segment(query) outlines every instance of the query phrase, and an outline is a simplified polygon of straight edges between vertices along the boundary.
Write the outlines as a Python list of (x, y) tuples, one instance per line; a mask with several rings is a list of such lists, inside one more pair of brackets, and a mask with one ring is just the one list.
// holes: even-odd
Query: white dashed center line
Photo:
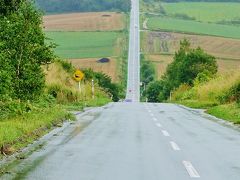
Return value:
[(171, 141), (170, 144), (172, 146), (173, 150), (178, 151), (180, 151), (180, 148), (179, 147), (175, 142)]
[(150, 115), (153, 117), (154, 115), (151, 113)]
[(166, 130), (162, 130), (163, 135), (166, 136), (170, 136), (168, 132)]
[(192, 162), (187, 161), (183, 161), (183, 165), (184, 165), (188, 173), (191, 178), (200, 178), (200, 176), (198, 172), (196, 170), (191, 163)]
[(153, 118), (153, 121), (157, 121), (157, 119), (155, 118)]

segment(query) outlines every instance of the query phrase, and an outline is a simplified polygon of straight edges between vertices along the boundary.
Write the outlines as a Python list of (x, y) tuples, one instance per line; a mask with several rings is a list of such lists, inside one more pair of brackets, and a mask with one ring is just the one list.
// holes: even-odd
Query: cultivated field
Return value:
[(82, 69), (86, 69), (90, 68), (97, 72), (103, 72), (111, 77), (114, 82), (118, 81), (119, 79), (116, 72), (118, 72), (117, 67), (117, 62), (115, 58), (111, 58), (110, 56), (110, 62), (106, 63), (100, 63), (96, 61), (100, 59), (99, 58), (95, 58), (77, 59), (70, 59), (69, 61), (76, 67)]
[[(146, 59), (152, 62), (154, 65), (156, 69), (157, 74), (157, 78), (160, 79), (161, 77), (165, 72), (168, 64), (170, 64), (173, 60), (173, 55), (146, 55)], [(235, 71), (239, 69), (240, 69), (240, 60), (225, 60), (217, 58), (218, 70), (218, 71), (220, 74), (224, 74), (228, 72)]]
[(50, 31), (52, 32), (46, 32), (47, 36), (52, 39), (52, 41), (56, 43), (58, 45), (56, 49), (56, 51), (57, 55), (63, 58), (70, 59), (90, 58), (97, 57), (99, 58), (102, 57), (116, 56), (119, 55), (118, 52), (119, 47), (118, 46), (119, 42), (121, 42), (122, 34), (118, 32), (54, 32)]
[(52, 15), (44, 16), (43, 20), (45, 29), (47, 31), (112, 31), (121, 30), (125, 28), (125, 24), (126, 19), (125, 15), (121, 13), (105, 12), (101, 12), (97, 13), (76, 13), (68, 14)]
[(142, 32), (142, 39), (141, 43), (142, 51), (146, 54), (146, 58), (154, 63), (157, 70), (158, 78), (164, 73), (167, 66), (171, 61), (172, 63), (174, 53), (179, 49), (179, 41), (185, 38), (189, 40), (194, 48), (199, 46), (204, 49), (208, 53), (217, 57), (217, 61), (219, 66), (219, 72), (222, 73), (233, 70), (240, 69), (240, 40), (217, 37), (208, 36), (190, 35), (177, 33), (161, 32)]
[(199, 46), (209, 53), (219, 58), (226, 59), (230, 59), (239, 60), (240, 62), (240, 40), (236, 39), (232, 39), (219, 37), (207, 36), (191, 35), (178, 33), (160, 32), (143, 32), (142, 35), (142, 51), (148, 54), (174, 54), (179, 48), (179, 42), (185, 38), (189, 40), (191, 42), (191, 46), (195, 48)]
[(181, 2), (179, 3), (161, 3), (162, 6), (165, 10), (168, 15), (176, 15), (183, 14), (195, 19), (195, 20), (205, 22), (214, 22), (227, 21), (240, 19), (240, 3), (234, 3), (230, 2), (226, 3), (208, 2), (194, 2), (190, 3), (188, 2)]
[(169, 17), (152, 17), (148, 19), (147, 27), (151, 30), (159, 30), (163, 31), (163, 30), (167, 31), (178, 32), (189, 33), (202, 34), (216, 36), (220, 36), (224, 37), (240, 39), (240, 26), (227, 25), (217, 24), (212, 23), (200, 22), (189, 20), (178, 19)]

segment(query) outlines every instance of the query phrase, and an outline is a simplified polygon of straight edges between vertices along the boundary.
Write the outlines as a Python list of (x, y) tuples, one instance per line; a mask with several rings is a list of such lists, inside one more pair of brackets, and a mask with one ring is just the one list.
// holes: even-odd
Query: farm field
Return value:
[(214, 2), (181, 2), (177, 3), (161, 3), (161, 4), (165, 11), (167, 15), (176, 15), (176, 16), (180, 14), (183, 15), (183, 14), (195, 19), (195, 20), (203, 22), (217, 22), (235, 20), (240, 19), (240, 3), (229, 2), (225, 3), (221, 2), (222, 3)]
[(190, 35), (178, 33), (162, 32), (142, 32), (142, 36), (141, 47), (146, 57), (146, 59), (152, 61), (156, 68), (157, 72), (158, 79), (164, 73), (168, 64), (172, 61), (174, 53), (179, 49), (179, 41), (185, 38), (189, 40), (194, 48), (199, 46), (203, 48), (207, 53), (214, 55), (217, 59), (218, 64), (219, 68), (219, 73), (223, 73), (240, 68), (240, 40), (218, 37), (208, 36)]
[(220, 37), (194, 35), (191, 35), (178, 33), (162, 32), (142, 32), (142, 41), (141, 43), (142, 51), (148, 54), (174, 54), (179, 48), (179, 42), (185, 38), (191, 42), (191, 46), (195, 48), (199, 46), (209, 53), (219, 58), (226, 59), (240, 60), (240, 40), (236, 39), (232, 39)]
[(114, 82), (117, 82), (119, 80), (118, 76), (116, 72), (118, 72), (117, 67), (117, 60), (115, 58), (109, 57), (110, 61), (111, 62), (106, 63), (102, 63), (96, 62), (100, 59), (98, 58), (94, 58), (76, 59), (70, 59), (69, 61), (76, 67), (82, 69), (86, 69), (90, 68), (97, 72), (103, 72), (111, 77)]
[(216, 36), (217, 36), (240, 39), (240, 26), (227, 25), (208, 23), (204, 22), (200, 22), (189, 20), (178, 19), (169, 17), (150, 17), (147, 23), (147, 27), (151, 30), (156, 30), (177, 32), (188, 33), (200, 34)]
[(99, 12), (95, 13), (89, 12), (91, 13), (74, 13), (68, 14), (48, 15), (43, 17), (43, 25), (46, 31), (117, 31), (122, 30), (125, 28), (126, 22), (126, 15), (121, 13), (107, 12)]
[[(148, 54), (147, 56), (146, 54), (146, 59), (152, 62), (154, 65), (156, 69), (157, 74), (157, 78), (160, 79), (161, 79), (161, 76), (165, 73), (167, 66), (167, 65), (171, 63), (173, 59), (173, 55), (164, 55), (158, 54), (160, 55), (154, 55)], [(240, 60), (225, 60), (217, 58), (218, 70), (219, 73), (222, 74), (228, 73), (232, 71), (234, 71), (233, 72), (240, 68)]]
[(119, 55), (117, 50), (118, 48), (117, 46), (121, 40), (122, 34), (118, 32), (63, 32), (56, 32), (50, 31), (52, 32), (46, 32), (47, 36), (54, 42), (58, 45), (56, 49), (56, 54), (62, 58), (71, 59), (89, 58), (98, 57), (104, 57), (115, 56)]

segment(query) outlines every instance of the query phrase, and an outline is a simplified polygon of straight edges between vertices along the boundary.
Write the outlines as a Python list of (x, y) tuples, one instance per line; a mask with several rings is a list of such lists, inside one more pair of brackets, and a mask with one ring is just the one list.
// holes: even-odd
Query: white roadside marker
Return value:
[(166, 130), (162, 130), (163, 135), (166, 136), (170, 136), (168, 132)]
[(178, 151), (180, 151), (180, 148), (179, 147), (175, 142), (171, 141), (170, 144), (172, 146), (173, 150)]
[(156, 126), (161, 127), (163, 126), (159, 123), (157, 123)]
[(192, 162), (187, 161), (183, 161), (183, 165), (184, 165), (188, 173), (191, 178), (200, 178), (200, 176), (198, 172), (196, 170), (191, 163)]

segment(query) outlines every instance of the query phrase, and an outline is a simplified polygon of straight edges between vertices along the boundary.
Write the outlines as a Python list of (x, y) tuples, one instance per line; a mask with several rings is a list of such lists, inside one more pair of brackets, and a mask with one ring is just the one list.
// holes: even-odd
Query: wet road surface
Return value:
[[(173, 104), (154, 104), (132, 103), (115, 103), (106, 108), (100, 108), (94, 109), (83, 116), (80, 115), (77, 122), (70, 127), (59, 133), (40, 150), (34, 153), (28, 158), (24, 160), (19, 164), (18, 168), (22, 168), (16, 179), (43, 180), (152, 180), (185, 180), (195, 178), (207, 180), (238, 180), (240, 177), (240, 132), (236, 130), (205, 118), (188, 110)], [(82, 128), (83, 123), (86, 127)]]

